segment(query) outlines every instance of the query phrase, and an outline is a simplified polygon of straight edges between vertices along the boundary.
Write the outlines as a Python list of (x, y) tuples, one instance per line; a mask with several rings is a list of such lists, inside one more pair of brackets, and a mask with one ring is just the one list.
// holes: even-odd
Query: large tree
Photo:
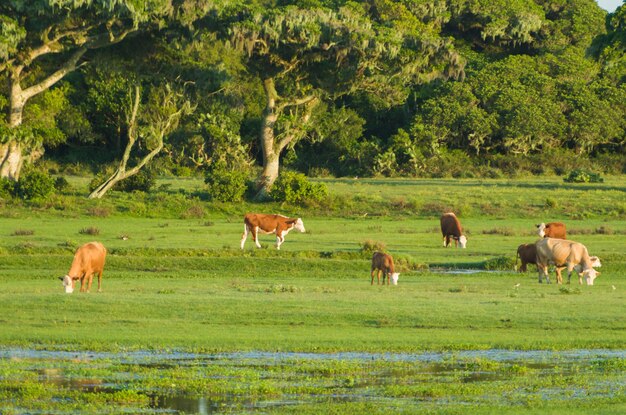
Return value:
[(0, 75), (7, 81), (6, 94), (8, 98), (6, 108), (6, 120), (0, 124), (0, 176), (18, 181), (23, 162), (35, 160), (43, 154), (43, 138), (23, 124), (23, 109), (31, 98), (47, 90), (86, 62), (85, 57), (89, 50), (101, 48), (120, 42), (130, 34), (139, 30), (146, 23), (159, 21), (173, 11), (172, 0), (135, 1), (131, 0), (103, 0), (95, 2), (88, 0), (3, 0), (0, 6)]
[(441, 76), (462, 76), (463, 62), (454, 51), (450, 40), (438, 36), (438, 25), (428, 21), (428, 15), (419, 16), (424, 10), (413, 10), (401, 3), (384, 0), (358, 3), (348, 2), (334, 9), (315, 6), (308, 8), (293, 5), (260, 9), (248, 8), (241, 14), (242, 18), (231, 26), (231, 40), (233, 45), (247, 53), (249, 70), (257, 75), (265, 91), (265, 106), (261, 122), (260, 141), (263, 154), (263, 168), (259, 180), (259, 199), (264, 197), (278, 176), (281, 152), (306, 134), (310, 127), (312, 112), (323, 99), (333, 100), (346, 95), (361, 93), (377, 94), (384, 97), (389, 105), (402, 102), (408, 94), (410, 85), (429, 81)]

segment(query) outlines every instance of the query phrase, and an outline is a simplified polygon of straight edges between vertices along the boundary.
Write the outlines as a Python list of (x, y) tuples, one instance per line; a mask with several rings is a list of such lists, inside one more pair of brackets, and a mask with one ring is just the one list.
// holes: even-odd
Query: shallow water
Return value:
[[(575, 377), (582, 373), (598, 373), (600, 365), (626, 359), (626, 349), (613, 350), (601, 349), (557, 351), (545, 350), (506, 350), (500, 349), (410, 353), (374, 353), (352, 352), (329, 353), (274, 352), (192, 353), (177, 351), (149, 351), (101, 352), (0, 348), (0, 360), (7, 362), (26, 362), (26, 370), (37, 374), (39, 381), (87, 394), (112, 394), (125, 388), (132, 379), (142, 382), (132, 368), (139, 366), (167, 376), (170, 370), (207, 371), (202, 376), (234, 384), (233, 392), (215, 391), (205, 387), (192, 394), (173, 386), (167, 389), (144, 386), (141, 393), (149, 398), (149, 410), (162, 413), (214, 414), (221, 413), (261, 413), (268, 409), (320, 402), (373, 402), (393, 411), (395, 406), (409, 401), (411, 405), (420, 405), (424, 402), (436, 401), (441, 405), (465, 405), (468, 397), (454, 394), (421, 398), (406, 396), (403, 390), (393, 391), (397, 385), (412, 387), (423, 384), (460, 384), (485, 385), (512, 381), (519, 366), (531, 371), (533, 376)], [(583, 399), (622, 396), (626, 386), (626, 374), (617, 371), (608, 387), (601, 382), (570, 388), (568, 384), (547, 388), (528, 388), (529, 392), (514, 392), (521, 396), (553, 401), (575, 398)], [(78, 375), (72, 366), (108, 368), (102, 377)], [(267, 381), (269, 386), (288, 385), (283, 392), (260, 393), (253, 388), (258, 380)], [(486, 387), (486, 395), (475, 399), (487, 402), (507, 399), (500, 395), (486, 396), (490, 388)], [(309, 384), (315, 392), (289, 392), (290, 388)], [(329, 367), (334, 370), (329, 373), (316, 371), (317, 367)], [(253, 391), (245, 394), (246, 387)]]
[(145, 364), (165, 364), (169, 362), (180, 365), (187, 361), (196, 362), (200, 361), (247, 360), (256, 360), (268, 363), (286, 360), (330, 360), (367, 361), (374, 360), (410, 362), (414, 361), (435, 363), (446, 361), (452, 358), (463, 359), (488, 359), (500, 362), (529, 361), (549, 361), (558, 359), (560, 363), (585, 359), (626, 358), (626, 349), (581, 349), (561, 351), (543, 350), (518, 350), (496, 349), (440, 352), (405, 353), (378, 353), (356, 352), (321, 353), (291, 352), (273, 352), (257, 351), (208, 354), (171, 351), (166, 352), (150, 351), (104, 352), (47, 350), (43, 350), (16, 348), (0, 348), (0, 359), (10, 359), (21, 358), (25, 359), (94, 360), (105, 359), (109, 360), (114, 359), (122, 363)]

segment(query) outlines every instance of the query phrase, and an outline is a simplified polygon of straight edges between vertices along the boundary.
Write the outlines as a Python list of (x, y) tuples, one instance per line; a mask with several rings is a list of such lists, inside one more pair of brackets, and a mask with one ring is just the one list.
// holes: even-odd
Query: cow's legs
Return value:
[(277, 236), (277, 249), (280, 249), (280, 245), (284, 242), (286, 233), (287, 235), (287, 231), (279, 231), (277, 228), (276, 232)]
[(540, 265), (538, 262), (537, 266), (538, 270), (538, 279), (539, 283), (542, 283), (542, 276), (545, 276), (546, 282), (548, 284), (550, 284), (550, 281), (548, 271), (548, 265)]
[(247, 238), (248, 232), (248, 228), (247, 224), (244, 224), (244, 231), (242, 235), (241, 241), (240, 243), (241, 249), (244, 249), (244, 244)]
[(93, 278), (93, 272), (89, 271), (85, 276), (85, 278), (88, 278), (88, 281), (87, 292), (90, 292)]
[(86, 290), (85, 284), (87, 276), (86, 272), (85, 274), (84, 274), (80, 276), (81, 286), (80, 292), (85, 292)]
[(255, 227), (251, 229), (251, 234), (252, 232), (253, 239), (257, 247), (257, 248), (261, 248), (261, 245), (258, 240), (258, 227)]
[(100, 271), (98, 274), (98, 292), (99, 292), (103, 291), (101, 289), (101, 285), (102, 275), (103, 271)]
[(448, 238), (449, 237), (445, 236), (443, 238), (443, 247), (447, 247)]
[[(557, 284), (562, 284), (563, 281), (562, 276), (562, 269), (563, 271), (564, 267), (556, 267), (555, 265), (555, 270), (556, 274)], [(569, 281), (568, 282), (569, 284)]]
[(374, 278), (374, 274), (375, 270), (373, 267), (371, 270), (371, 285), (373, 285)]

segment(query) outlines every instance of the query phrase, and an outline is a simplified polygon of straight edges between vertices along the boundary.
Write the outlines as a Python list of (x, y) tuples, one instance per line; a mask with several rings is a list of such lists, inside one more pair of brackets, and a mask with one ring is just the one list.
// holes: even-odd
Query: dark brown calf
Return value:
[(535, 264), (536, 266), (537, 260), (537, 252), (535, 243), (531, 244), (523, 244), (519, 245), (517, 250), (516, 265), (517, 267), (517, 260), (520, 259), (521, 261), (521, 265), (518, 272), (527, 272), (527, 264)]
[(454, 213), (449, 212), (442, 215), (440, 219), (441, 230), (443, 238), (443, 246), (446, 247), (450, 245), (452, 240), (456, 241), (455, 242), (455, 246), (458, 247), (460, 243), (461, 248), (466, 248), (467, 239), (463, 233), (462, 227), (458, 219)]
[(380, 252), (374, 252), (372, 259), (371, 272), (371, 285), (373, 285), (375, 270), (377, 276), (378, 284), (380, 284), (380, 277), (381, 271), (383, 274), (383, 285), (385, 285), (385, 277), (387, 277), (387, 285), (389, 285), (392, 278), (397, 279), (398, 273), (395, 273), (394, 263), (391, 255)]

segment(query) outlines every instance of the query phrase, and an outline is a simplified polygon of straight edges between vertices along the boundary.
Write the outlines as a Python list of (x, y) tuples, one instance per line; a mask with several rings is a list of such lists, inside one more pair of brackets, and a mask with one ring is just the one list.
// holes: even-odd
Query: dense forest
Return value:
[(4, 183), (19, 183), (25, 172), (94, 175), (91, 197), (100, 197), (131, 178), (159, 174), (202, 175), (222, 200), (236, 200), (244, 194), (265, 198), (278, 178), (295, 172), (311, 176), (496, 177), (524, 174), (564, 174), (580, 166), (599, 173), (626, 174), (626, 3), (609, 15), (592, 0), (252, 0), (248, 1), (226, 0), (3, 0), (0, 6), (0, 110), (0, 175)]

